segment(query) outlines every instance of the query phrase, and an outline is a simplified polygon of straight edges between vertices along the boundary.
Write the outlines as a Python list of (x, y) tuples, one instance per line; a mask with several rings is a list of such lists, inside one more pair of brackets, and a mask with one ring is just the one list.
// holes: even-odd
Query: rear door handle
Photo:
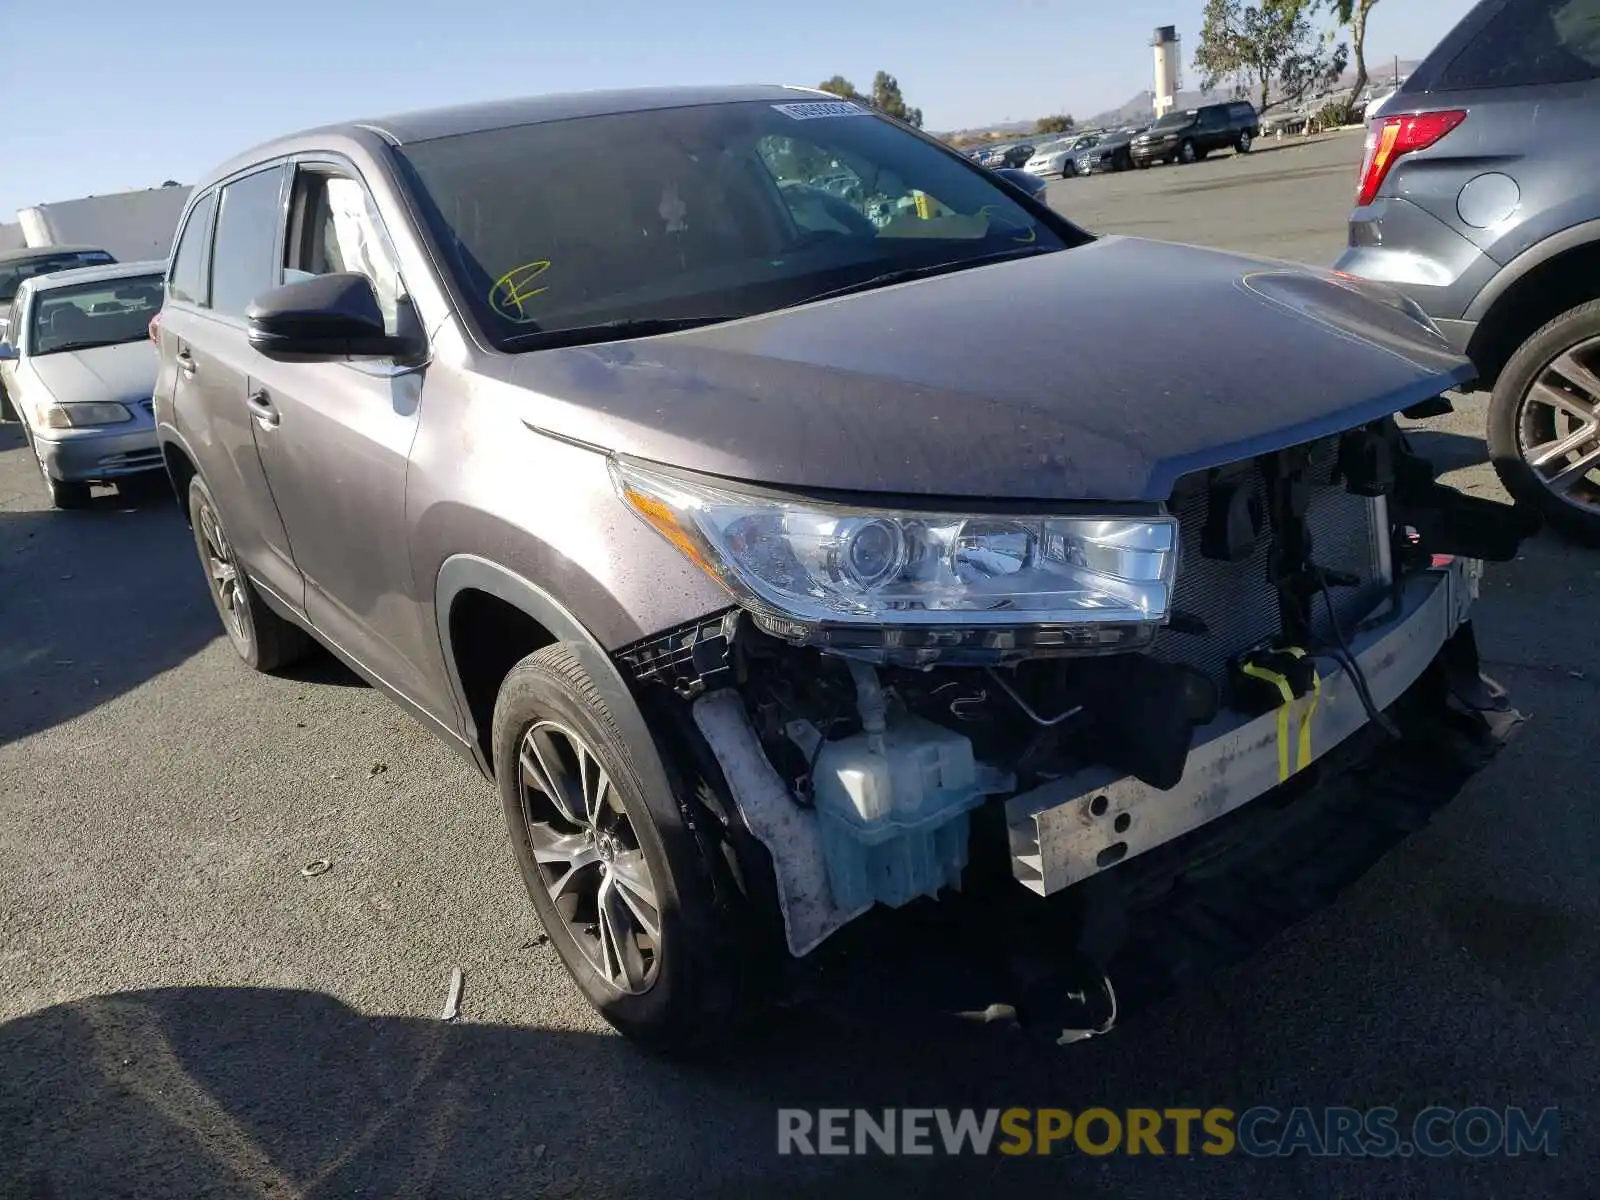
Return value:
[(197, 370), (197, 364), (187, 348), (179, 351), (176, 357), (179, 370), (187, 377), (193, 377)]
[(273, 405), (267, 392), (263, 389), (258, 389), (249, 394), (246, 401), (247, 406), (253, 415), (265, 426), (275, 427), (279, 424), (280, 416)]

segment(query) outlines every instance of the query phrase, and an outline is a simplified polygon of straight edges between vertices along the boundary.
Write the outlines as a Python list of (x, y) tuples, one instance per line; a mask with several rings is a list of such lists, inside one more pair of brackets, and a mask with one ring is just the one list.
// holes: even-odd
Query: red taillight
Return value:
[(1403, 155), (1428, 148), (1458, 127), (1469, 115), (1464, 109), (1389, 117), (1379, 122), (1369, 131), (1357, 202), (1358, 206), (1366, 206), (1372, 202), (1394, 164)]
[(150, 319), (147, 327), (147, 331), (150, 341), (159, 346), (161, 315), (159, 311)]

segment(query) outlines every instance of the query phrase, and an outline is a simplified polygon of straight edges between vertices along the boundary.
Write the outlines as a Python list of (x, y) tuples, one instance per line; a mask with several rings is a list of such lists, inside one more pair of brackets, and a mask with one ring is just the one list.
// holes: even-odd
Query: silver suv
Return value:
[[(1445, 770), (1438, 725), (1488, 706), (1468, 620), (1481, 557), (1508, 558), (1519, 540), (1515, 511), (1441, 488), (1390, 419), (1472, 375), (1417, 309), (1384, 289), (1306, 268), (1139, 240), (1092, 237), (932, 139), (854, 103), (802, 89), (756, 88), (585, 94), (414, 114), (299, 133), (240, 156), (199, 182), (183, 217), (158, 326), (158, 433), (227, 636), (248, 664), (271, 671), (321, 642), (495, 780), (532, 905), (583, 993), (621, 1030), (662, 1042), (716, 1035), (746, 999), (870, 909), (1004, 889), (987, 926), (1023, 927), (997, 914), (1102, 876), (1077, 911), (1089, 915), (1187, 860), (1165, 849), (1271, 792), (1276, 807), (1353, 779), (1391, 733), (1447, 794), (1474, 769)], [(1132, 364), (1126, 332), (1136, 326), (1163, 354)], [(1016, 358), (1012, 344), (1056, 344), (1064, 354)], [(1218, 344), (1272, 348), (1219, 356)]]
[(1572, 536), (1600, 542), (1600, 282), (1600, 0), (1484, 0), (1463, 19), (1374, 116), (1342, 270), (1392, 285), (1420, 304), (1479, 369), (1478, 386), (1493, 392), (1486, 440), (1494, 463), (1508, 490)]

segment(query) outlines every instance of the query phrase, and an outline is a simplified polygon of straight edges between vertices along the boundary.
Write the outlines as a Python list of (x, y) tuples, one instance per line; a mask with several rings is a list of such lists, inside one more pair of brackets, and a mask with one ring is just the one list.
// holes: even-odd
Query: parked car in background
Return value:
[(1363, 107), (1363, 121), (1369, 124), (1380, 110), (1399, 90), (1399, 86), (1389, 86), (1373, 94), (1365, 103)]
[(1230, 149), (1239, 154), (1248, 154), (1260, 132), (1259, 117), (1251, 103), (1240, 101), (1206, 106), (1180, 112), (1170, 113), (1158, 119), (1149, 129), (1132, 140), (1130, 151), (1135, 166), (1146, 167), (1156, 162), (1192, 164), (1214, 151)]
[[(1097, 239), (922, 136), (861, 106), (808, 90), (749, 86), (567, 95), (426, 112), (314, 129), (246, 152), (197, 182), (167, 277), (156, 401), (161, 444), (231, 645), (256, 670), (282, 668), (319, 639), (495, 780), (527, 893), (578, 989), (621, 1031), (659, 1043), (716, 1043), (742, 1012), (852, 919), (959, 887), (1008, 941), (1043, 918), (1007, 916), (1123, 863), (1186, 873), (1192, 853), (1143, 856), (1271, 792), (1270, 809), (1354, 780), (1375, 722), (1404, 740), (1423, 778), (1453, 686), (1482, 686), (1468, 618), (1478, 572), (1473, 553), (1515, 554), (1503, 507), (1435, 486), (1389, 417), (1466, 379), (1472, 367), (1387, 291), (1303, 267), (1136, 239)], [(853, 222), (784, 196), (835, 163), (868, 180)], [(1109, 954), (1127, 876), (1071, 905)], [(1271, 345), (1272, 354), (1216, 355), (1217, 344)], [(1080, 944), (1054, 923), (1039, 948)], [(1129, 329), (1160, 354), (1127, 355)]]
[[(0, 340), (6, 337), (12, 303), (22, 282), (31, 277), (62, 269), (116, 261), (103, 249), (88, 246), (62, 245), (47, 247), (28, 247), (0, 252)], [(0, 420), (16, 419), (4, 387), (0, 384)]]
[(9, 307), (8, 333), (0, 345), (0, 371), (55, 508), (77, 508), (89, 501), (91, 484), (113, 484), (161, 470), (164, 464), (157, 445), (151, 400), (156, 362), (148, 326), (161, 307), (164, 262), (148, 262), (80, 268), (31, 277), (22, 282)]
[(1022, 168), (1031, 174), (1067, 178), (1077, 174), (1076, 162), (1078, 155), (1098, 144), (1100, 135), (1088, 134), (1064, 139), (1037, 149)]
[(1134, 138), (1144, 130), (1141, 126), (1137, 129), (1111, 131), (1093, 144), (1076, 152), (1073, 159), (1075, 175), (1083, 175), (1132, 169), (1134, 164), (1131, 154), (1131, 145)]
[(993, 169), (1002, 167), (1021, 168), (1033, 154), (1035, 149), (1032, 143), (1025, 142), (996, 146), (988, 150), (979, 161), (981, 165)]
[(1341, 271), (1391, 284), (1420, 306), (1478, 367), (1478, 386), (1492, 391), (1487, 430), (1489, 453), (1506, 489), (1573, 536), (1600, 544), (1600, 175), (1600, 4), (1593, 0), (1487, 0), (1470, 11), (1373, 117)]

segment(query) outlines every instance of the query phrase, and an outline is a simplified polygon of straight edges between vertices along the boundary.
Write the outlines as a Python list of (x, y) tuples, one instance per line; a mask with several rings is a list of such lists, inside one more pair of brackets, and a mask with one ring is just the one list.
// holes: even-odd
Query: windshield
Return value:
[(28, 278), (51, 272), (96, 264), (114, 262), (113, 256), (104, 251), (95, 250), (91, 251), (75, 251), (56, 254), (44, 254), (39, 257), (0, 264), (0, 302), (8, 303), (14, 299), (21, 283)]
[(1151, 128), (1157, 130), (1181, 127), (1193, 123), (1196, 118), (1195, 112), (1179, 112), (1177, 113), (1170, 113), (1156, 121)]
[(619, 322), (738, 317), (778, 309), (891, 272), (992, 257), (999, 251), (1064, 249), (1070, 226), (1058, 234), (993, 178), (860, 106), (842, 102), (738, 102), (572, 119), (445, 137), (401, 148), (426, 213), (468, 305), (491, 341), (502, 348), (524, 336)]
[(162, 276), (151, 274), (70, 286), (41, 291), (34, 301), (27, 352), (34, 356), (147, 339), (149, 322), (162, 305)]

